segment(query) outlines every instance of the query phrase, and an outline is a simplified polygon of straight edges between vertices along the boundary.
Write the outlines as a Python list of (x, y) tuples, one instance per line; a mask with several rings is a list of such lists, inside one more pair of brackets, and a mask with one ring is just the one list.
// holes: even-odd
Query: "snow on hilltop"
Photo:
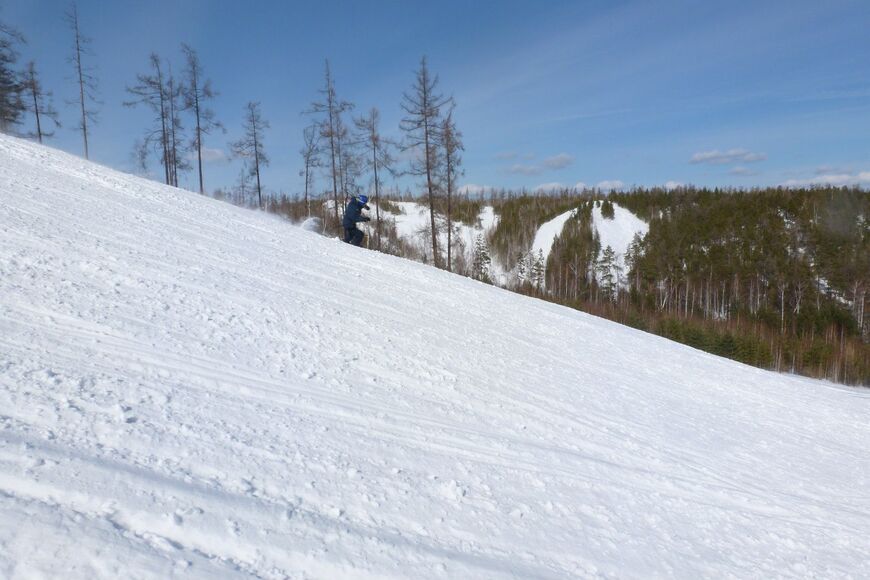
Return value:
[(627, 274), (628, 268), (625, 262), (625, 255), (634, 239), (635, 235), (645, 236), (649, 229), (649, 225), (629, 210), (622, 207), (613, 202), (614, 215), (612, 219), (603, 217), (600, 204), (596, 204), (592, 210), (593, 225), (598, 233), (602, 253), (608, 245), (614, 250), (616, 258), (616, 265), (620, 272)]
[(867, 392), (753, 369), (562, 307), (531, 299), (412, 262), (344, 245), (265, 215), (115, 172), (32, 143), (0, 136), (0, 578), (252, 578), (868, 577), (867, 539), (870, 534), (870, 399)]

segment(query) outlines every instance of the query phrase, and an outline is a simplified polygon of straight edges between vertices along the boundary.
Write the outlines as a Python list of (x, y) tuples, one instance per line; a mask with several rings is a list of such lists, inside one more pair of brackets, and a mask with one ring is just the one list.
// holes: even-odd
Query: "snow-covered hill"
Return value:
[(520, 296), (412, 262), (344, 245), (263, 215), (111, 171), (56, 151), (0, 136), (0, 578), (271, 578), (868, 577), (870, 524), (870, 396), (867, 392), (765, 372), (703, 353), (572, 310)]

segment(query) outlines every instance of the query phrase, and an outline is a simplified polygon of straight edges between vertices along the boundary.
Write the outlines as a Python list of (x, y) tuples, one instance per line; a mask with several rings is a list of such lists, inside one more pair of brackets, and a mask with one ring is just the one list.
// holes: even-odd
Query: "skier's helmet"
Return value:
[(364, 195), (362, 194), (358, 196), (359, 201), (365, 204), (368, 202), (369, 198), (367, 195)]

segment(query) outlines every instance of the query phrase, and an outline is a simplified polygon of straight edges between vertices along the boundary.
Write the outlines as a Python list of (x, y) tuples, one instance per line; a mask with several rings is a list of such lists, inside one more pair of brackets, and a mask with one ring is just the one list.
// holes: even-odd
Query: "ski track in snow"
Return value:
[(754, 369), (562, 307), (537, 301), (405, 260), (356, 248), (295, 228), (276, 218), (115, 172), (62, 153), (9, 137), (0, 137), (0, 578), (323, 578), (868, 577), (870, 404), (869, 392)]

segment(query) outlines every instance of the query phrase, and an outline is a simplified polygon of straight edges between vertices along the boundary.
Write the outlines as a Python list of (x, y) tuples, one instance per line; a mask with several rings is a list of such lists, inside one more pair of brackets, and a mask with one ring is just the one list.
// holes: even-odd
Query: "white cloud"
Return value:
[(560, 153), (556, 155), (543, 160), (543, 165), (551, 169), (562, 169), (571, 165), (574, 163), (574, 157), (566, 153)]
[(756, 153), (740, 148), (735, 148), (723, 152), (716, 150), (695, 153), (691, 158), (689, 162), (693, 164), (725, 164), (738, 162), (747, 163), (762, 161), (767, 159), (766, 153)]
[(526, 175), (538, 175), (543, 172), (543, 168), (538, 165), (514, 164), (507, 169), (507, 173)]
[(676, 189), (682, 188), (685, 186), (683, 183), (676, 181), (672, 180), (668, 180), (664, 185), (664, 188), (669, 191)]
[(550, 182), (548, 183), (544, 183), (537, 186), (534, 189), (535, 192), (552, 192), (561, 190), (565, 189), (565, 185), (561, 183), (557, 182)]
[(731, 175), (740, 176), (755, 176), (759, 173), (744, 166), (736, 166), (731, 169), (727, 172)]
[(604, 180), (597, 183), (596, 186), (598, 189), (606, 191), (622, 189), (625, 185), (621, 180)]
[(585, 182), (579, 181), (574, 186), (575, 190), (582, 191), (590, 188), (589, 187)]
[[(226, 161), (229, 159), (227, 152), (222, 149), (213, 149), (209, 147), (202, 147), (202, 160), (207, 163), (221, 162)], [(192, 154), (196, 157), (196, 151)]]
[(806, 187), (816, 185), (843, 186), (867, 184), (870, 183), (870, 171), (863, 171), (856, 173), (835, 173), (818, 175), (812, 178), (804, 179), (791, 179), (780, 184), (786, 187)]
[[(516, 163), (507, 168), (508, 173), (532, 176), (541, 174), (548, 170), (557, 170), (566, 168), (573, 164), (575, 159), (572, 155), (565, 153), (561, 153), (544, 159), (539, 163), (530, 164), (520, 163)], [(535, 155), (523, 155), (522, 159), (532, 159)]]

